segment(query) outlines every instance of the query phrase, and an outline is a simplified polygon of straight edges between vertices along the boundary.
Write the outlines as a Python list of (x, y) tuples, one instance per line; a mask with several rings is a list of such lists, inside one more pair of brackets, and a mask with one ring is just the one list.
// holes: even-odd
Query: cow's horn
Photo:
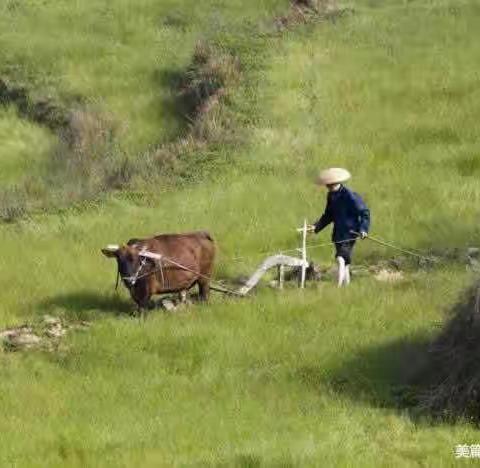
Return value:
[(104, 249), (112, 252), (115, 252), (119, 250), (119, 245), (114, 244), (110, 244)]

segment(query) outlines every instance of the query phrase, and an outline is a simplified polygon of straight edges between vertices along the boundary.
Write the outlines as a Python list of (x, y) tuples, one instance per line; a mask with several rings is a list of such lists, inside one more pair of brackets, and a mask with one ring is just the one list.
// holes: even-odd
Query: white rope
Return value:
[[(162, 254), (161, 259), (166, 261), (180, 268), (193, 273), (198, 276), (202, 278), (206, 279), (213, 284), (217, 284), (216, 290), (223, 289), (223, 293), (224, 292), (232, 295), (244, 297), (236, 291), (231, 290), (225, 287), (211, 278), (175, 261), (172, 259), (163, 255)], [(126, 279), (134, 279), (133, 286), (138, 280), (156, 273), (160, 270), (163, 276), (163, 266), (162, 264), (158, 267), (148, 272), (141, 275), (139, 274), (144, 265), (146, 261), (145, 256), (141, 264), (133, 277), (123, 278)]]
[[(273, 251), (267, 252), (265, 251), (254, 254), (250, 256), (228, 257), (223, 257), (227, 260), (235, 261), (242, 260), (254, 257), (263, 256), (270, 256), (274, 255), (280, 251), (283, 254), (294, 252), (298, 252), (300, 250), (296, 247), (295, 249), (283, 250), (280, 249), (274, 252)], [(357, 237), (336, 242), (332, 241), (326, 243), (314, 244), (309, 244), (305, 247), (308, 249), (312, 249), (330, 246), (334, 244), (340, 244), (354, 241), (358, 239)]]
[[(428, 257), (420, 253), (413, 251), (413, 249), (406, 249), (398, 246), (389, 241), (369, 235), (365, 238), (371, 241), (390, 248), (411, 256), (416, 257), (429, 262), (438, 262), (438, 259), (432, 257)], [(311, 244), (306, 246), (307, 250), (326, 247), (335, 244), (339, 244), (346, 243), (358, 240), (358, 237), (356, 237), (337, 242), (332, 241), (327, 243)], [(262, 255), (273, 255), (273, 252), (261, 252), (248, 257), (247, 256), (239, 257), (225, 257), (226, 260), (236, 261), (259, 256)], [(297, 249), (281, 250), (282, 253), (297, 252), (299, 251), (298, 247)], [(354, 231), (351, 232), (355, 234), (361, 235)]]
[[(165, 279), (164, 275), (163, 268), (162, 260), (160, 259), (158, 262), (161, 278), (163, 287), (165, 288)], [(168, 289), (168, 286), (167, 287)]]
[(425, 260), (429, 262), (434, 262), (437, 260), (436, 259), (414, 252), (415, 251), (405, 249), (397, 246), (392, 243), (370, 235), (365, 238), (371, 241), (375, 242), (379, 244), (393, 249), (409, 255), (412, 256)]
[(213, 280), (212, 278), (202, 274), (187, 267), (167, 257), (163, 256), (162, 258), (176, 266), (177, 266), (187, 271), (189, 271), (197, 275), (202, 278), (206, 279), (214, 284), (216, 283), (217, 285), (227, 293), (237, 296), (239, 296), (243, 297), (243, 295), (236, 291), (231, 290), (225, 287), (219, 283)]
[[(211, 278), (196, 271), (172, 259), (162, 255), (161, 258), (174, 265), (180, 268), (193, 273), (198, 276), (207, 280), (213, 284), (217, 283), (220, 289), (229, 294), (237, 296), (243, 296), (239, 292), (231, 290), (225, 287)], [(404, 249), (382, 239), (368, 235), (366, 239), (409, 255), (431, 262), (435, 262), (436, 259), (422, 255), (411, 250)], [(146, 258), (144, 257), (141, 264), (133, 277), (121, 278), (124, 279), (132, 279), (134, 284), (140, 279), (155, 273), (160, 270), (163, 281), (163, 266), (160, 262), (160, 268), (156, 268), (149, 272), (139, 275), (146, 262)], [(333, 244), (340, 244), (355, 241), (359, 238), (357, 237), (352, 238), (336, 242), (332, 241), (325, 243), (307, 245), (306, 250), (330, 246)], [(236, 261), (250, 257), (241, 257), (225, 258), (231, 261)], [(299, 252), (298, 248), (294, 249), (282, 250), (282, 253)], [(273, 252), (261, 252), (252, 256), (256, 257), (260, 255), (271, 255)], [(350, 231), (356, 235), (361, 235), (354, 231)]]
[[(122, 277), (123, 280), (126, 280), (131, 282), (133, 286), (136, 284), (136, 283), (141, 277), (139, 277), (140, 271), (142, 270), (146, 263), (146, 258), (143, 258), (139, 267), (133, 276), (126, 277)], [(144, 275), (141, 276), (143, 277)]]

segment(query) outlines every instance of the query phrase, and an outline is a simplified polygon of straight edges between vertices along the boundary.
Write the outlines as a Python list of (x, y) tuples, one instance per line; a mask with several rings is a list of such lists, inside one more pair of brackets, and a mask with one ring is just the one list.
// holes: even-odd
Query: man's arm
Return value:
[(352, 193), (352, 201), (354, 205), (359, 221), (359, 229), (363, 239), (369, 233), (371, 219), (370, 215), (370, 211), (366, 205), (361, 197), (357, 193)]
[(319, 220), (313, 225), (314, 227), (314, 232), (317, 233), (324, 229), (325, 227), (333, 221), (332, 211), (331, 208), (330, 202), (328, 199), (327, 204), (327, 205), (323, 214)]

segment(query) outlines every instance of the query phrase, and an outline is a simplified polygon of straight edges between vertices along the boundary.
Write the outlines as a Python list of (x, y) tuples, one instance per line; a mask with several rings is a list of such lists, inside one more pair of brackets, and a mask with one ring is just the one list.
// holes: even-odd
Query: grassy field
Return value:
[[(223, 25), (223, 39), (244, 60), (243, 81), (232, 92), (226, 108), (248, 137), (240, 144), (203, 150), (191, 164), (205, 166), (209, 174), (174, 190), (145, 185), (143, 192), (109, 194), (101, 201), (0, 226), (1, 289), (0, 324), (4, 326), (36, 320), (44, 314), (93, 321), (90, 331), (72, 334), (58, 353), (0, 354), (0, 398), (4, 416), (0, 420), (0, 466), (453, 466), (455, 445), (479, 443), (480, 431), (467, 423), (439, 424), (416, 418), (396, 404), (395, 394), (401, 384), (397, 371), (408, 347), (432, 337), (447, 311), (473, 279), (462, 265), (446, 264), (427, 271), (409, 272), (404, 283), (385, 284), (359, 277), (348, 290), (338, 290), (329, 282), (279, 293), (262, 286), (253, 297), (240, 301), (215, 296), (210, 304), (172, 315), (154, 311), (144, 324), (128, 317), (131, 305), (124, 290), (114, 296), (114, 266), (98, 251), (102, 245), (156, 232), (207, 229), (216, 237), (220, 250), (216, 276), (223, 279), (249, 273), (263, 257), (257, 253), (291, 249), (299, 244), (295, 229), (306, 217), (311, 221), (322, 213), (325, 195), (311, 184), (318, 167), (343, 164), (355, 174), (351, 185), (365, 197), (373, 212), (373, 233), (410, 248), (425, 250), (478, 245), (480, 205), (480, 157), (476, 129), (480, 114), (478, 73), (480, 8), (475, 0), (456, 2), (433, 0), (403, 3), (358, 1), (355, 14), (266, 36), (268, 18), (285, 9), (286, 2), (173, 2), (74, 2), (57, 2), (54, 8), (39, 2), (9, 2), (1, 6), (0, 65), (13, 79), (25, 80), (64, 99), (77, 93), (109, 112), (129, 129), (121, 145), (134, 153), (177, 134), (182, 124), (167, 110), (172, 88), (151, 80), (155, 70), (181, 70), (189, 61), (196, 39), (214, 34), (215, 24)], [(47, 156), (52, 136), (19, 118), (10, 108), (0, 115), (2, 182), (21, 176), (27, 161)], [(357, 246), (356, 261), (362, 263), (394, 255), (366, 240)], [(324, 265), (331, 263), (331, 248), (311, 250), (311, 258)], [(245, 37), (238, 32), (253, 28), (258, 36)], [(326, 242), (328, 232), (308, 242)], [(97, 47), (104, 52), (100, 61), (92, 52)], [(51, 30), (65, 40), (55, 42)], [(230, 260), (244, 255), (242, 263)]]
[(189, 64), (196, 41), (239, 28), (243, 23), (268, 18), (286, 7), (287, 1), (263, 0), (259, 2), (242, 1), (198, 2), (190, 0), (182, 2), (181, 8), (174, 0), (143, 0), (133, 3), (126, 0), (91, 0), (84, 2), (59, 1), (48, 7), (36, 0), (21, 2), (6, 0), (0, 7), (0, 27), (3, 32), (0, 38), (0, 71), (8, 78), (30, 86), (34, 94), (58, 98), (67, 102), (78, 97), (112, 115), (122, 128), (121, 140), (126, 149), (133, 152), (140, 152), (150, 145), (173, 138), (182, 128), (172, 113), (171, 103), (174, 91), (171, 86), (170, 78)]

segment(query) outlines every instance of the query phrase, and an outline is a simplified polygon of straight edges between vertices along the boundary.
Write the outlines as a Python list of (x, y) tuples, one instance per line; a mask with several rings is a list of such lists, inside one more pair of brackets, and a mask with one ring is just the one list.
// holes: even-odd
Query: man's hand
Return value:
[(363, 240), (368, 237), (368, 233), (364, 231), (361, 231), (360, 234), (360, 238)]
[(315, 231), (315, 225), (307, 225), (307, 233), (314, 233)]

